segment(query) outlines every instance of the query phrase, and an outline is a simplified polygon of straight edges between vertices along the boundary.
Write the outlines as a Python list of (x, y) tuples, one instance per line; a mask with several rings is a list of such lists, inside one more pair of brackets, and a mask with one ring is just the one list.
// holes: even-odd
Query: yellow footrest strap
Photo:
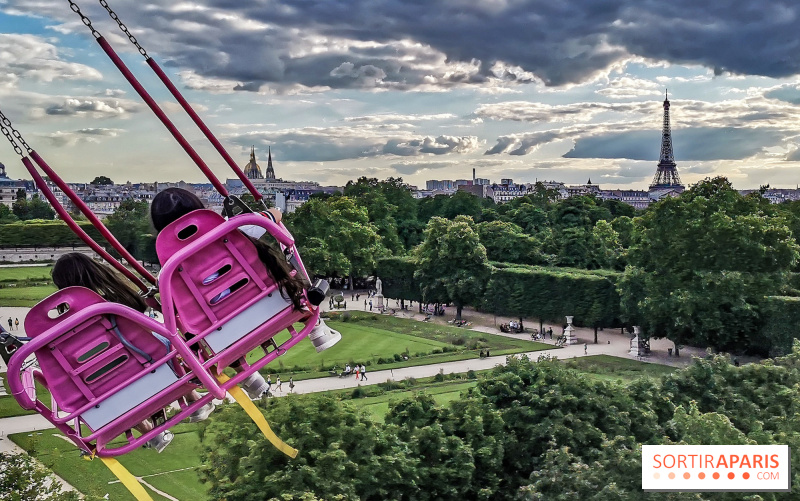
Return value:
[[(291, 458), (296, 458), (298, 451), (281, 440), (272, 430), (263, 415), (239, 386), (234, 386), (228, 391), (236, 401), (250, 417), (262, 432), (269, 442), (276, 448)], [(220, 383), (225, 383), (230, 379), (224, 374), (220, 374), (217, 378)]]
[(153, 501), (153, 499), (135, 477), (120, 463), (115, 459), (111, 457), (99, 457), (102, 461), (109, 469), (131, 493), (138, 501)]

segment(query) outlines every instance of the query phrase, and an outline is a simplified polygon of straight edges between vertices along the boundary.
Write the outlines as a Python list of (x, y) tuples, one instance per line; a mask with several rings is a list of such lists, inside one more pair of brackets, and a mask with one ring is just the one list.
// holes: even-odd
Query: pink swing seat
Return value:
[[(165, 323), (168, 330), (185, 334), (189, 345), (198, 356), (204, 367), (219, 374), (227, 367), (238, 360), (243, 370), (227, 382), (206, 387), (221, 399), (227, 390), (287, 351), (308, 334), (318, 321), (320, 311), (304, 298), (305, 309), (295, 310), (291, 301), (283, 297), (275, 281), (270, 277), (253, 244), (238, 228), (251, 225), (263, 227), (284, 247), (295, 251), (293, 238), (282, 226), (261, 215), (249, 213), (238, 215), (227, 220), (211, 210), (195, 210), (172, 223), (159, 233), (156, 243), (157, 254), (163, 266), (158, 281)], [(281, 331), (288, 331), (288, 338), (275, 338)], [(297, 323), (304, 324), (300, 330), (295, 329)]]
[[(213, 398), (210, 394), (190, 405), (180, 400), (197, 387), (194, 373), (204, 371), (181, 338), (166, 329), (164, 325), (129, 307), (107, 301), (91, 290), (81, 287), (69, 287), (56, 292), (38, 303), (26, 317), (25, 330), (33, 339), (16, 350), (9, 361), (8, 380), (12, 394), (23, 408), (39, 412), (84, 451), (102, 456), (122, 455), (144, 445), (146, 441), (179, 422)], [(33, 371), (34, 379), (48, 391), (52, 398), (52, 409), (35, 397), (25, 383), (28, 369), (22, 371), (22, 364), (33, 353), (41, 369)], [(181, 410), (143, 435), (135, 438), (129, 429), (175, 402), (180, 402)], [(153, 334), (158, 334), (171, 341), (169, 348)], [(109, 445), (111, 441), (123, 434), (127, 440)]]

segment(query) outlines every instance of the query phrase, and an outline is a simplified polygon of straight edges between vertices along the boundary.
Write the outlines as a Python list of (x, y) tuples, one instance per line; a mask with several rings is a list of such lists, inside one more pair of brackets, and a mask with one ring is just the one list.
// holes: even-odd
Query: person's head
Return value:
[(156, 232), (160, 232), (167, 226), (184, 215), (196, 210), (205, 208), (202, 202), (195, 194), (180, 188), (168, 188), (157, 194), (153, 199), (150, 210), (152, 222)]
[(67, 253), (58, 258), (51, 273), (54, 284), (60, 289), (72, 286), (79, 286), (87, 288), (101, 295), (108, 301), (123, 304), (139, 311), (145, 311), (147, 306), (143, 298), (135, 292), (119, 277), (107, 267), (80, 253)]

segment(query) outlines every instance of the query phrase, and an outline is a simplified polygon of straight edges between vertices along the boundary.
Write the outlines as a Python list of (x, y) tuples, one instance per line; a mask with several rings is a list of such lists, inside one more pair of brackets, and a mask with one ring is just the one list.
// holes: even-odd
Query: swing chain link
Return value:
[(99, 39), (102, 35), (93, 27), (90, 19), (85, 15), (81, 11), (80, 7), (72, 0), (68, 0), (71, 10), (80, 16), (82, 22), (86, 26), (91, 30), (91, 32), (95, 39)]
[(146, 51), (139, 43), (134, 35), (130, 32), (125, 24), (121, 20), (118, 16), (110, 7), (106, 0), (99, 0), (100, 5), (104, 7), (112, 19), (117, 22), (118, 26), (128, 38), (133, 45), (138, 49), (139, 53), (147, 59), (150, 59)]
[(0, 130), (3, 134), (8, 140), (11, 144), (15, 152), (21, 156), (25, 156), (24, 155), (23, 151), (14, 139), (11, 132), (9, 131), (9, 127), (14, 130), (9, 119), (0, 111)]

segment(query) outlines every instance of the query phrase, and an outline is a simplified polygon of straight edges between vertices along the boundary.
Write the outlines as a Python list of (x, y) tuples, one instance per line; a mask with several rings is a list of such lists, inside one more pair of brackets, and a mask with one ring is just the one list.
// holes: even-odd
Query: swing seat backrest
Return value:
[[(143, 314), (121, 305), (108, 302), (91, 290), (81, 287), (69, 287), (56, 292), (36, 305), (28, 314), (25, 323), (26, 331), (34, 340), (47, 332), (47, 338), (52, 340), (34, 352), (48, 389), (59, 408), (68, 413), (80, 412), (80, 418), (95, 430), (105, 425), (151, 398), (178, 380), (179, 376), (165, 362), (156, 364), (169, 353), (169, 348), (148, 329), (123, 315), (127, 311), (134, 316)], [(173, 364), (176, 371), (182, 372), (179, 364)]]
[[(239, 230), (234, 218), (226, 222), (223, 217), (210, 210), (196, 210), (176, 220), (159, 233), (156, 244), (157, 253), (163, 268), (158, 280), (166, 315), (168, 304), (173, 304), (179, 330), (204, 341), (214, 354), (219, 353), (254, 331), (258, 330), (259, 344), (287, 327), (281, 323), (280, 318), (288, 319), (293, 304), (282, 297), (277, 285), (267, 272), (253, 243)], [(243, 352), (232, 359), (243, 356)]]

